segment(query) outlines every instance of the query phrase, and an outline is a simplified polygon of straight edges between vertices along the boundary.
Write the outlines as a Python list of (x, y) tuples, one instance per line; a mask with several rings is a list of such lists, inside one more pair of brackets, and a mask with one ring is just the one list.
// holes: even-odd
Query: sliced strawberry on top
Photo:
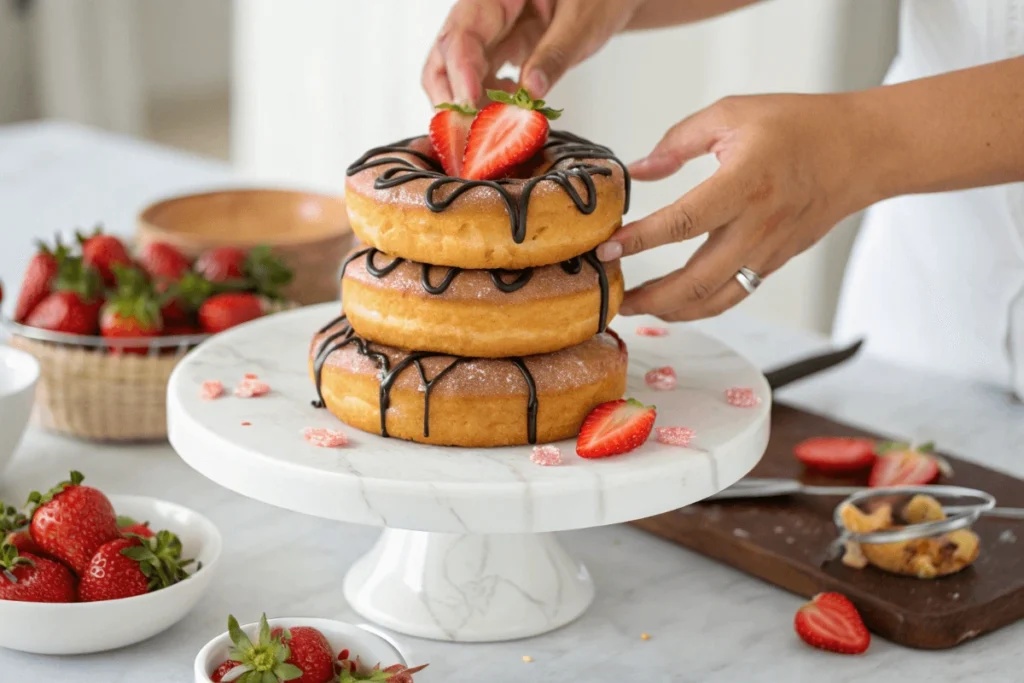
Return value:
[(846, 437), (814, 437), (798, 443), (794, 448), (794, 454), (805, 466), (824, 472), (842, 473), (858, 471), (870, 467), (877, 458), (875, 451), (876, 443), (873, 439)]
[(498, 90), (487, 90), (488, 97), (494, 101), (478, 113), (470, 128), (463, 161), (462, 178), (483, 180), (506, 177), (541, 150), (546, 142), (549, 130), (549, 119), (557, 119), (562, 111), (546, 108), (544, 100), (533, 100), (524, 88), (520, 88), (514, 95)]
[(463, 161), (470, 127), (478, 110), (471, 107), (449, 103), (437, 104), (438, 111), (431, 120), (429, 128), (429, 137), (432, 149), (445, 171), (451, 176), (460, 177), (463, 169)]
[(855, 606), (842, 593), (820, 593), (799, 609), (795, 617), (794, 624), (798, 636), (807, 644), (817, 648), (842, 654), (861, 654), (869, 648), (871, 637)]
[(938, 478), (942, 468), (942, 464), (938, 457), (931, 453), (932, 443), (915, 448), (907, 444), (884, 444), (878, 448), (879, 456), (872, 468), (868, 483), (869, 487), (908, 486), (929, 484)]
[(587, 415), (579, 432), (576, 449), (578, 455), (585, 458), (599, 458), (628, 452), (642, 445), (651, 433), (656, 417), (656, 410), (654, 406), (646, 406), (634, 399), (620, 399), (599, 404)]

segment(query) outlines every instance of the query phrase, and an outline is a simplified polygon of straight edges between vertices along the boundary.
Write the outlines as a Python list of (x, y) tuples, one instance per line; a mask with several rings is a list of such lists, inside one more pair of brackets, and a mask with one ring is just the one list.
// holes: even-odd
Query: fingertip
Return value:
[(681, 164), (677, 164), (671, 157), (655, 154), (636, 161), (628, 165), (628, 169), (632, 178), (643, 181), (660, 180), (670, 175), (681, 168)]
[(522, 81), (522, 85), (532, 97), (536, 99), (544, 97), (548, 92), (550, 88), (550, 80), (542, 70), (535, 68), (526, 73)]
[(622, 257), (623, 253), (623, 246), (619, 242), (613, 241), (609, 241), (604, 243), (603, 243), (597, 247), (597, 256), (600, 261), (604, 262), (608, 262), (616, 260)]

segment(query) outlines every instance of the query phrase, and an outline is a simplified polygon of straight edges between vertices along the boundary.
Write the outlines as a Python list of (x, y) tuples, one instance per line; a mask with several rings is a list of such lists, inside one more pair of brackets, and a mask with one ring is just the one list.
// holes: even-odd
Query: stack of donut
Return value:
[(620, 339), (606, 328), (621, 303), (624, 283), (618, 263), (600, 263), (593, 250), (619, 227), (628, 204), (629, 175), (610, 150), (568, 133), (553, 131), (533, 162), (530, 177), (472, 181), (446, 174), (433, 155), (426, 135), (370, 150), (347, 169), (346, 200), (352, 227), (362, 244), (344, 261), (341, 284), (344, 313), (315, 334), (310, 350), (310, 366), (321, 404), (346, 424), (373, 433), (437, 445), (485, 447), (551, 442), (575, 436), (588, 412), (600, 403), (621, 398), (626, 384), (626, 348)]

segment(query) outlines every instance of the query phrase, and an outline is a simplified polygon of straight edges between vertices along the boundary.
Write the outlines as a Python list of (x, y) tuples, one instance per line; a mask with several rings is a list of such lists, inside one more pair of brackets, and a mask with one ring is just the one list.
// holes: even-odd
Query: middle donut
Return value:
[(465, 270), (453, 267), (422, 264), (387, 255), (369, 246), (353, 251), (342, 265), (342, 305), (351, 325), (359, 335), (385, 345), (464, 356), (499, 358), (547, 353), (578, 344), (601, 332), (616, 314), (623, 297), (623, 280), (619, 262), (601, 263), (592, 251), (555, 265), (515, 270)]

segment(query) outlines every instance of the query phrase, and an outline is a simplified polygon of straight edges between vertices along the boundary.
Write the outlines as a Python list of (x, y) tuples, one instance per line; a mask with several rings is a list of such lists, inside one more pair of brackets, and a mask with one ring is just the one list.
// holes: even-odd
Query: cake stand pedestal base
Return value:
[(352, 608), (370, 621), (403, 634), (431, 639), (458, 642), (501, 641), (540, 635), (576, 620), (588, 607), (594, 598), (594, 585), (584, 565), (572, 559), (553, 534), (496, 534), (468, 535), (399, 530), (386, 528), (374, 548), (351, 567), (344, 580), (344, 593)]

